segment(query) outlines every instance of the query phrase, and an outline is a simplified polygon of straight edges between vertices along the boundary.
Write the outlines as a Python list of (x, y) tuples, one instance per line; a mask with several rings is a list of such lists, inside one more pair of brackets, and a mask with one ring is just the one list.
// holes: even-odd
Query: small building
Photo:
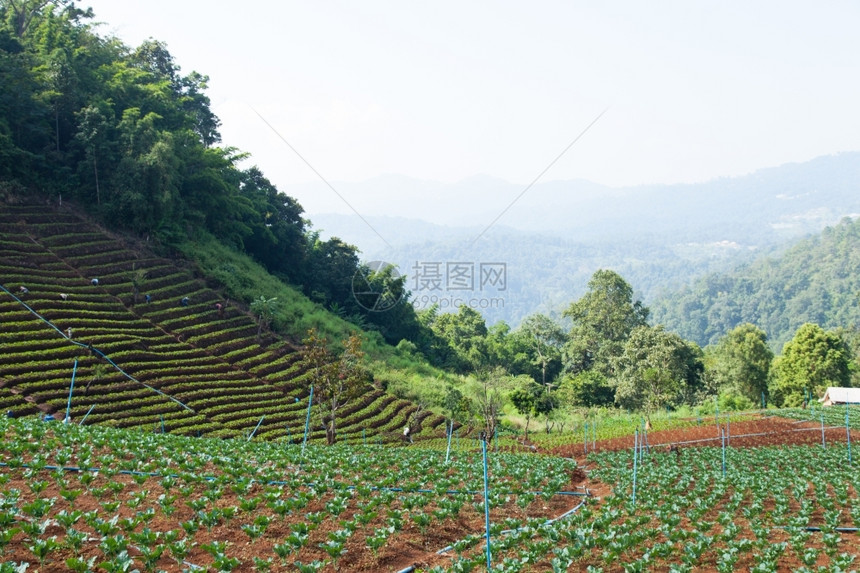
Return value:
[(823, 406), (852, 404), (860, 404), (860, 388), (834, 387), (828, 387), (823, 397), (819, 399)]

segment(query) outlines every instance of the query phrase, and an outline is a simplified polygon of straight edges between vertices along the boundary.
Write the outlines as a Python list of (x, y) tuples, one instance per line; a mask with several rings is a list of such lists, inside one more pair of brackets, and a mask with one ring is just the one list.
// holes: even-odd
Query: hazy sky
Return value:
[(164, 41), (185, 74), (193, 70), (209, 75), (212, 108), (222, 121), (223, 144), (246, 150), (269, 178), (279, 186), (312, 181), (317, 177), (252, 110), (256, 110), (329, 181), (359, 181), (390, 172), (448, 183), (481, 173), (524, 185), (532, 180), (602, 111), (609, 110), (544, 176), (544, 180), (583, 178), (608, 185), (697, 182), (842, 151), (860, 150), (860, 33), (860, 3), (778, 1), (574, 2), (342, 2), (150, 0), (94, 0), (78, 2), (95, 10), (103, 34), (114, 34), (133, 47), (149, 36)]

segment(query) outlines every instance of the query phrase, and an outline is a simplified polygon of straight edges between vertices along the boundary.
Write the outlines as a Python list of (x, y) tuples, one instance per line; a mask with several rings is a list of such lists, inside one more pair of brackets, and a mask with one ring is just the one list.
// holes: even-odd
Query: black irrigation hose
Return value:
[[(799, 527), (791, 526), (777, 526), (778, 529), (795, 530), (801, 530), (806, 531), (817, 532), (826, 531), (823, 528), (814, 526), (803, 526)], [(828, 528), (827, 531), (834, 531), (844, 533), (855, 533), (860, 532), (860, 528), (854, 527), (836, 527), (834, 528)]]

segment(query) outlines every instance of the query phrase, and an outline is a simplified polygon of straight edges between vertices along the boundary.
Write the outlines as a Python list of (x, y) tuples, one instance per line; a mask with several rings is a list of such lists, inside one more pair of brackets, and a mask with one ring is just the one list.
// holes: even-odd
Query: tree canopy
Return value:
[(598, 270), (589, 281), (586, 294), (572, 303), (562, 314), (573, 322), (564, 351), (564, 364), (567, 371), (576, 372), (594, 369), (608, 376), (612, 375), (614, 368), (613, 359), (621, 354), (626, 339), (634, 329), (647, 323), (649, 311), (641, 302), (633, 299), (633, 289), (619, 274), (610, 270)]
[(789, 406), (798, 406), (806, 399), (807, 393), (821, 396), (828, 386), (849, 386), (851, 375), (849, 367), (851, 359), (847, 346), (838, 334), (826, 331), (816, 324), (807, 323), (802, 326), (791, 340), (785, 344), (782, 355), (777, 358), (773, 365), (774, 375), (773, 388), (778, 400)]

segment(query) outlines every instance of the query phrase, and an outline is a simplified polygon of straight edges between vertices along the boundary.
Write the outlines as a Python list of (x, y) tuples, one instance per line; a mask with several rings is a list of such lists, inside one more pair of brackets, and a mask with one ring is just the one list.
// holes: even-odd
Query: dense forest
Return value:
[[(846, 222), (815, 239), (788, 253), (780, 264), (766, 260), (728, 278), (711, 277), (672, 301), (659, 304), (653, 314), (634, 295), (634, 288), (617, 272), (597, 267), (581, 297), (566, 306), (561, 318), (532, 313), (514, 330), (502, 321), (488, 327), (483, 315), (465, 305), (450, 313), (435, 305), (416, 311), (405, 278), (386, 268), (371, 269), (360, 264), (357, 249), (334, 236), (324, 241), (306, 218), (299, 202), (278, 191), (257, 167), (242, 168), (240, 150), (220, 146), (219, 125), (206, 94), (207, 77), (194, 71), (184, 75), (165, 45), (152, 39), (135, 48), (95, 33), (92, 13), (67, 0), (0, 0), (0, 200), (22, 194), (45, 195), (53, 203), (74, 201), (110, 228), (131, 232), (161, 249), (213, 240), (253, 259), (272, 275), (302, 291), (310, 299), (366, 330), (377, 331), (403, 359), (436, 366), (478, 383), (477, 397), (469, 401), (454, 384), (426, 400), (448, 409), (452, 417), (477, 415), (485, 420), (498, 413), (500, 391), (526, 419), (541, 415), (547, 422), (564, 409), (615, 405), (652, 412), (659, 408), (710, 403), (720, 395), (724, 405), (749, 406), (766, 399), (795, 404), (828, 385), (848, 385), (856, 369), (850, 332), (832, 333), (819, 327), (856, 325), (858, 224)], [(769, 342), (789, 341), (781, 357), (774, 359)], [(275, 299), (249, 292), (247, 302), (260, 298), (259, 309)], [(376, 294), (390, 299), (384, 312), (378, 312)], [(356, 277), (367, 300), (355, 296)]]
[[(152, 39), (135, 48), (96, 34), (91, 10), (82, 10), (72, 1), (21, 0), (0, 2), (0, 178), (4, 192), (47, 192), (54, 201), (72, 200), (82, 205), (111, 228), (127, 230), (166, 247), (210, 233), (221, 243), (247, 253), (275, 276), (300, 288), (311, 299), (362, 325), (380, 330), (387, 340), (395, 342), (406, 337), (417, 338), (418, 324), (408, 306), (390, 313), (370, 313), (352, 297), (352, 282), (357, 273), (370, 274), (359, 262), (358, 249), (334, 237), (322, 241), (295, 200), (278, 191), (257, 167), (241, 168), (242, 151), (220, 146), (219, 119), (212, 113), (206, 91), (208, 77), (196, 72), (184, 74), (164, 44)], [(380, 275), (369, 280), (386, 281), (388, 290), (400, 295), (397, 279)]]
[(845, 219), (838, 225), (825, 229), (821, 234), (801, 241), (779, 257), (762, 258), (726, 274), (711, 274), (672, 294), (652, 303), (655, 318), (668, 328), (701, 345), (711, 344), (740, 324), (747, 322), (755, 324), (767, 333), (774, 350), (780, 349), (804, 323), (815, 323), (827, 328), (857, 328), (860, 324), (860, 250), (860, 220)]

